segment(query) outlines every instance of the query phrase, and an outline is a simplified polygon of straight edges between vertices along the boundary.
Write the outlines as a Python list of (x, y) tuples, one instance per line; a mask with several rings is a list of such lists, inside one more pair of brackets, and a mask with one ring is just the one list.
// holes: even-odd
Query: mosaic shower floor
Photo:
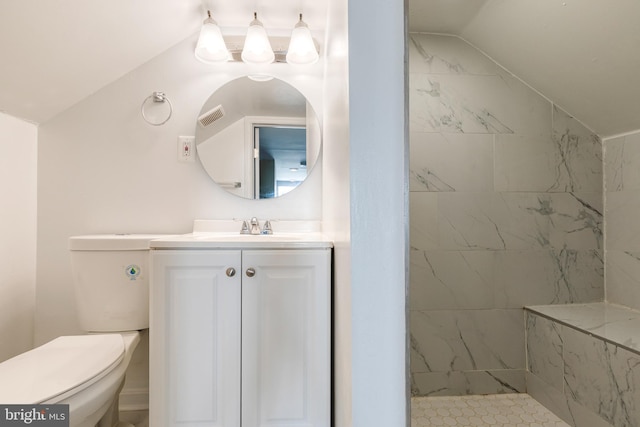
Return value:
[(477, 396), (427, 397), (412, 397), (411, 402), (411, 427), (453, 426), (496, 427), (569, 427), (568, 425), (527, 394), (502, 394), (500, 395)]

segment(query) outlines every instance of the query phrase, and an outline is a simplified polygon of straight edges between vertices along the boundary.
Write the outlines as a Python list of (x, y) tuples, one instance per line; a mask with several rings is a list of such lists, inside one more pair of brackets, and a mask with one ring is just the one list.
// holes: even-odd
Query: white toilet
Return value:
[(162, 235), (96, 235), (71, 237), (69, 242), (76, 299), (80, 325), (89, 334), (76, 336), (62, 336), (0, 364), (0, 404), (69, 404), (70, 426), (93, 427), (110, 427), (118, 425), (118, 398), (131, 357), (140, 339), (139, 331), (148, 328), (149, 322), (148, 284), (149, 242)]

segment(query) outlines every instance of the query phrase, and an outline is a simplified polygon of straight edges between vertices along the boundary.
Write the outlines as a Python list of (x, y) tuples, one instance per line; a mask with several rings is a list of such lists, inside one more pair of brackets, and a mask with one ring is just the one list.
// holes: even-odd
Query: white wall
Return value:
[(1, 113), (0, 113), (0, 362), (31, 348), (33, 344), (34, 310), (36, 275), (36, 185), (37, 163), (37, 126)]
[(351, 411), (352, 394), (351, 379), (352, 356), (351, 347), (351, 269), (349, 159), (348, 63), (347, 18), (347, 3), (343, 0), (330, 0), (327, 25), (332, 31), (327, 32), (326, 47), (326, 62), (324, 88), (324, 109), (325, 125), (323, 145), (323, 229), (334, 242), (333, 318), (334, 390), (334, 422), (336, 427), (352, 426)]
[[(295, 192), (274, 200), (248, 200), (229, 194), (214, 184), (199, 163), (178, 163), (178, 135), (194, 135), (199, 110), (208, 97), (223, 84), (248, 72), (246, 64), (228, 63), (210, 66), (199, 63), (193, 55), (196, 39), (194, 35), (49, 121), (41, 125), (39, 131), (37, 272), (38, 276), (36, 297), (35, 342), (40, 344), (60, 335), (82, 333), (77, 322), (67, 240), (69, 236), (100, 233), (189, 233), (194, 219), (225, 219), (257, 217), (261, 219), (321, 219), (322, 161), (318, 162), (308, 178)], [(294, 86), (307, 97), (317, 111), (322, 112), (321, 76), (323, 63), (305, 69), (304, 73), (281, 64), (269, 64), (266, 71)], [(121, 409), (145, 407), (147, 383), (148, 357), (144, 341), (136, 352), (121, 401)], [(164, 91), (174, 107), (172, 117), (164, 126), (151, 127), (141, 118), (140, 105), (154, 91)]]
[[(222, 191), (205, 173), (200, 163), (179, 163), (177, 159), (177, 136), (194, 135), (197, 117), (202, 106), (211, 93), (228, 81), (248, 72), (245, 64), (227, 63), (211, 66), (199, 63), (193, 56), (195, 36), (182, 42), (41, 126), (39, 134), (38, 207), (38, 277), (36, 305), (36, 342), (40, 343), (61, 334), (78, 333), (67, 246), (68, 236), (95, 233), (190, 233), (193, 219), (226, 219), (256, 216), (262, 219), (321, 219), (321, 164), (313, 170), (308, 180), (294, 193), (275, 200), (245, 200)], [(322, 67), (320, 63), (304, 71), (303, 75), (282, 64), (272, 64), (267, 71), (295, 86), (311, 101), (317, 111), (322, 112), (320, 76)], [(141, 103), (154, 91), (164, 91), (173, 105), (173, 116), (164, 126), (153, 127), (144, 122), (140, 113)]]
[(359, 427), (408, 425), (406, 298), (408, 286), (408, 155), (406, 82), (405, 3), (400, 1), (374, 0), (349, 0), (349, 49), (350, 204), (351, 210), (351, 282), (353, 425)]
[[(349, 45), (347, 41), (347, 3), (343, 0), (329, 0), (327, 67), (322, 60), (309, 72), (273, 65), (269, 71), (298, 88), (310, 100), (315, 111), (326, 114), (323, 158), (306, 182), (292, 194), (272, 201), (246, 201), (224, 193), (206, 176), (199, 164), (177, 163), (177, 135), (193, 135), (199, 108), (214, 89), (247, 71), (243, 64), (225, 64), (217, 68), (204, 66), (193, 59), (194, 36), (98, 92), (41, 126), (39, 139), (38, 204), (38, 265), (36, 341), (41, 342), (60, 334), (80, 332), (76, 321), (67, 247), (67, 237), (77, 234), (123, 232), (189, 232), (195, 218), (232, 218), (252, 216), (288, 219), (321, 219), (336, 245), (335, 258), (335, 414), (337, 426), (401, 426), (407, 423), (406, 351), (407, 177), (405, 124), (404, 33), (404, 4), (395, 2), (354, 0), (349, 3)], [(140, 103), (154, 91), (164, 91), (174, 104), (174, 117), (165, 125), (155, 129), (143, 123), (139, 111)], [(370, 59), (372, 41), (368, 39), (371, 21), (380, 23), (375, 42), (381, 44)]]

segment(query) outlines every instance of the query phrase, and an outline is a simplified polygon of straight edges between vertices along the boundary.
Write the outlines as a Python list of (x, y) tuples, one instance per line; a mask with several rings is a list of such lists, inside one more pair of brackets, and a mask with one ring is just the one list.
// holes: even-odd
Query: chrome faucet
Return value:
[(259, 221), (256, 217), (253, 217), (249, 220), (244, 220), (241, 227), (240, 234), (263, 235), (272, 235), (273, 231), (270, 220), (267, 220), (266, 219), (261, 229)]
[(259, 223), (258, 219), (256, 217), (252, 217), (250, 221), (250, 234), (254, 235), (258, 235), (261, 234)]

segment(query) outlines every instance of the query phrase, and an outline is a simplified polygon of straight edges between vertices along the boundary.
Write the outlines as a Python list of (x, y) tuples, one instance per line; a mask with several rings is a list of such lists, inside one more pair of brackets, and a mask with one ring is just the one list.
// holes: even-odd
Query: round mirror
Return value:
[(274, 78), (267, 81), (255, 81), (243, 76), (226, 84), (210, 97), (202, 108), (196, 124), (196, 142), (197, 154), (205, 170), (216, 183), (231, 193), (250, 199), (258, 199), (278, 197), (292, 190), (304, 181), (317, 159), (320, 151), (321, 140), (320, 123), (310, 104), (300, 92), (289, 84)]

